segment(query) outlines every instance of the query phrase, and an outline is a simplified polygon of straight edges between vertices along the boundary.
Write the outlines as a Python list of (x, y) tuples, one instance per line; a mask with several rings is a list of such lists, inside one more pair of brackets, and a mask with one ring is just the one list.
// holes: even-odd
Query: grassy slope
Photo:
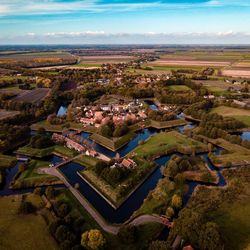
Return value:
[(53, 154), (53, 152), (54, 152), (63, 156), (70, 157), (70, 158), (75, 156), (76, 154), (76, 152), (61, 145), (57, 145), (50, 147), (42, 149), (33, 148), (28, 145), (25, 146), (20, 148), (17, 151), (18, 154), (22, 154), (35, 157), (42, 158)]
[(168, 87), (170, 90), (175, 91), (182, 91), (180, 92), (185, 91), (190, 91), (192, 90), (188, 87), (184, 85), (172, 85)]
[(226, 204), (220, 208), (217, 212), (214, 213), (215, 219), (219, 226), (226, 243), (225, 249), (232, 250), (250, 249), (250, 218), (249, 214), (250, 208), (250, 204), (249, 195), (243, 199), (243, 198), (238, 200), (232, 204)]
[(31, 187), (35, 186), (42, 185), (56, 181), (58, 181), (58, 179), (57, 177), (45, 174), (38, 174), (37, 172), (38, 168), (50, 167), (49, 166), (49, 162), (44, 161), (32, 160), (29, 164), (27, 169), (22, 173), (14, 183), (13, 186), (15, 188), (27, 187)]
[(0, 169), (8, 168), (12, 166), (16, 163), (16, 158), (14, 157), (9, 156), (0, 154)]
[(220, 163), (223, 165), (227, 164), (227, 162), (231, 162), (233, 165), (237, 165), (237, 163), (245, 163), (242, 161), (247, 160), (245, 161), (250, 161), (250, 150), (243, 147), (239, 145), (235, 144), (233, 144), (223, 139), (217, 139), (212, 141), (214, 141), (214, 142), (226, 150), (228, 151), (226, 152), (228, 153), (217, 156), (212, 156), (211, 158), (214, 163)]
[(205, 145), (197, 141), (190, 139), (175, 131), (171, 131), (171, 132), (160, 133), (152, 137), (148, 140), (144, 144), (137, 147), (132, 153), (142, 158), (146, 157), (150, 157), (164, 154), (166, 152), (169, 150), (177, 149), (177, 147), (190, 149), (194, 148), (203, 147)]
[(36, 215), (32, 214), (28, 215), (18, 215), (17, 211), (20, 204), (21, 196), (17, 196), (13, 197), (4, 197), (0, 198), (0, 230), (1, 234), (0, 241), (0, 249), (5, 249), (18, 250), (22, 249), (29, 250), (37, 249), (35, 250), (43, 250), (45, 249), (54, 250), (58, 249), (57, 244), (50, 235), (46, 224), (40, 214)]
[(88, 167), (92, 168), (90, 167), (95, 167), (97, 163), (99, 160), (96, 158), (89, 156), (85, 155), (81, 155), (75, 159), (74, 162), (78, 163), (84, 166)]
[(234, 118), (239, 120), (243, 122), (248, 126), (250, 127), (250, 110), (248, 110), (236, 108), (224, 106), (220, 106), (215, 108), (212, 110), (212, 113), (217, 113), (223, 116), (225, 116), (234, 117)]

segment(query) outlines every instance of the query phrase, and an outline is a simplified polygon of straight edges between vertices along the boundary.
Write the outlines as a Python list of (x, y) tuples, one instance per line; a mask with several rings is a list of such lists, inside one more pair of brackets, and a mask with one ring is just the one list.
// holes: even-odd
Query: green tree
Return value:
[(48, 186), (45, 191), (46, 196), (50, 199), (54, 199), (55, 195), (55, 191), (53, 187), (52, 186)]
[(153, 241), (149, 246), (148, 250), (167, 250), (169, 249), (166, 242), (164, 241)]
[(207, 223), (203, 225), (200, 231), (199, 239), (198, 244), (199, 242), (199, 249), (204, 250), (220, 250), (224, 249), (223, 247), (223, 243), (221, 237), (219, 233), (219, 229), (217, 224), (213, 222), (207, 222)]
[(129, 225), (125, 225), (121, 227), (119, 231), (118, 236), (123, 243), (126, 243), (131, 244), (135, 242), (136, 240), (136, 227)]

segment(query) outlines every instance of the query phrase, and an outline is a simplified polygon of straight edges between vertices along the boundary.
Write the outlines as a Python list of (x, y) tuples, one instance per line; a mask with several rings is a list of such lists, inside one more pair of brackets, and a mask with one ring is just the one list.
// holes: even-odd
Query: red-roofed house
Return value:
[(123, 161), (121, 163), (122, 166), (126, 168), (132, 169), (136, 167), (137, 165), (133, 160), (128, 158), (129, 159), (123, 159)]

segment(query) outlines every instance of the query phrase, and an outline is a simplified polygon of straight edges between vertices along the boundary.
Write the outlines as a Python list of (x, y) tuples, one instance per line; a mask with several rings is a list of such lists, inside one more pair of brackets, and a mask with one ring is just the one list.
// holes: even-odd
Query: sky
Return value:
[(0, 44), (250, 44), (250, 0), (157, 0), (153, 1), (145, 0), (59, 0), (0, 0)]

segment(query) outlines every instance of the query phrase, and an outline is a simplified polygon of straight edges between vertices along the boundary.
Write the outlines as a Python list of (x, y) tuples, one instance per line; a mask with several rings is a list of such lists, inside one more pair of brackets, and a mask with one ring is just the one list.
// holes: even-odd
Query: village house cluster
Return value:
[[(61, 134), (53, 133), (52, 138), (52, 139), (54, 142), (64, 144), (67, 148), (72, 149), (78, 152), (82, 153), (86, 152), (84, 153), (89, 156), (96, 157), (99, 155), (94, 149), (92, 149), (90, 145), (79, 139), (80, 136), (67, 134), (69, 135), (68, 136)], [(73, 138), (68, 138), (71, 137)]]
[(78, 122), (82, 123), (85, 126), (91, 125), (97, 128), (108, 123), (110, 120), (116, 125), (122, 124), (128, 121), (134, 122), (146, 119), (147, 116), (143, 107), (143, 103), (137, 100), (133, 100), (135, 101), (125, 104), (112, 104), (96, 106), (92, 106), (76, 107), (77, 110), (79, 110), (78, 114), (76, 115)]

